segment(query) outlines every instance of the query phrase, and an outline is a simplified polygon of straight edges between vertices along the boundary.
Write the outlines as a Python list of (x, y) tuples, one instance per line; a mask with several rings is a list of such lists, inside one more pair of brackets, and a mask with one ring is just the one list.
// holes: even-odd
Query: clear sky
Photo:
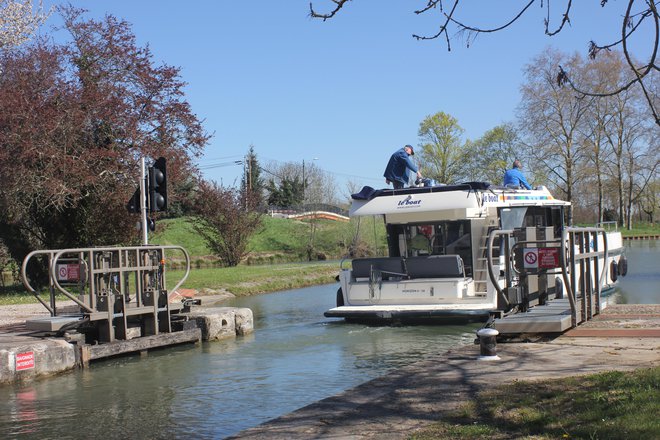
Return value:
[[(413, 11), (426, 5), (427, 1), (353, 0), (333, 19), (325, 22), (309, 18), (309, 0), (200, 0), (196, 1), (152, 0), (128, 0), (96, 1), (72, 0), (73, 5), (86, 8), (94, 18), (109, 13), (130, 21), (140, 44), (149, 44), (157, 61), (180, 67), (190, 105), (213, 136), (199, 165), (207, 177), (229, 186), (240, 181), (241, 165), (223, 165), (242, 158), (252, 144), (262, 164), (275, 160), (282, 162), (310, 162), (335, 176), (338, 192), (346, 194), (346, 181), (350, 179), (356, 184), (384, 187), (383, 171), (391, 153), (406, 144), (418, 145), (418, 125), (428, 115), (443, 111), (457, 118), (468, 139), (477, 139), (494, 126), (514, 120), (524, 65), (549, 45), (567, 52), (578, 50), (585, 55), (589, 39), (610, 43), (620, 32), (625, 3), (613, 0), (603, 9), (596, 0), (574, 2), (571, 24), (555, 37), (544, 36), (543, 21), (547, 12), (536, 3), (520, 22), (501, 32), (481, 36), (467, 49), (460, 38), (454, 39), (449, 53), (444, 40), (416, 41), (411, 34), (434, 34), (441, 20), (439, 10), (418, 17)], [(493, 27), (503, 23), (529, 1), (463, 0), (457, 19), (476, 26)], [(552, 18), (557, 25), (566, 1), (555, 0)], [(321, 11), (331, 8), (330, 0), (314, 0), (315, 8)], [(650, 31), (644, 30), (647, 41), (651, 39)]]

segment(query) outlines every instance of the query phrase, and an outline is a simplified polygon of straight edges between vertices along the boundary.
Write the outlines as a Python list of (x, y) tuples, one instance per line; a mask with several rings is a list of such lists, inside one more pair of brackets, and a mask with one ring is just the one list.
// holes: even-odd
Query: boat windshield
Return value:
[(466, 220), (444, 221), (410, 224), (387, 224), (389, 255), (393, 257), (410, 257), (432, 255), (460, 255), (467, 271), (471, 270), (472, 262), (470, 221)]
[(529, 227), (553, 227), (553, 233), (555, 238), (560, 237), (563, 224), (563, 212), (562, 207), (511, 207), (509, 208), (502, 208), (500, 212), (501, 228), (506, 230), (511, 229), (511, 230)]

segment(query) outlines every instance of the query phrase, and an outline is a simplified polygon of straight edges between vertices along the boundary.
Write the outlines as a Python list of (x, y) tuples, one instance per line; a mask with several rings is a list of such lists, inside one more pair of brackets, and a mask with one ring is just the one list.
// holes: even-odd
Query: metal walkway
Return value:
[(545, 305), (532, 307), (527, 312), (512, 314), (500, 319), (496, 319), (492, 326), (502, 334), (543, 333), (562, 333), (572, 328), (571, 321), (571, 307), (568, 299), (555, 299), (550, 301)]

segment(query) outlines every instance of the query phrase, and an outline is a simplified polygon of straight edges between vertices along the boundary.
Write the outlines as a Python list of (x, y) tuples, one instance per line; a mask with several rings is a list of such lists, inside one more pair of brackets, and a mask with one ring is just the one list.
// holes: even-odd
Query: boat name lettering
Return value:
[(412, 196), (409, 196), (403, 200), (399, 201), (398, 204), (399, 207), (413, 206), (417, 206), (421, 205), (422, 200), (412, 200)]
[(483, 194), (482, 197), (482, 202), (485, 203), (493, 203), (498, 202), (498, 196), (495, 194)]
[(402, 293), (424, 293), (425, 291), (424, 289), (418, 290), (420, 289), (402, 289)]

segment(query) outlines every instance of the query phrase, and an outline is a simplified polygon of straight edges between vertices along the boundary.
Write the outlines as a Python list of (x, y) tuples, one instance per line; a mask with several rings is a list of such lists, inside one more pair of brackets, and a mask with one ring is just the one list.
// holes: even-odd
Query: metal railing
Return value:
[[(157, 334), (160, 330), (171, 331), (170, 312), (181, 309), (180, 305), (170, 305), (166, 285), (166, 251), (177, 251), (184, 254), (186, 271), (171, 291), (176, 291), (188, 277), (190, 270), (190, 258), (186, 250), (179, 246), (150, 246), (104, 247), (33, 251), (25, 257), (21, 269), (21, 277), (24, 285), (50, 313), (51, 317), (58, 316), (57, 293), (60, 293), (77, 305), (87, 321), (103, 321), (99, 326), (101, 342), (127, 338), (127, 332), (133, 318), (140, 319), (144, 334)], [(34, 257), (48, 257), (49, 301), (45, 300), (30, 283), (27, 274), (27, 265)]]
[[(494, 230), (489, 233), (487, 244), (487, 265), (489, 278), (497, 293), (501, 308), (508, 312), (512, 305), (507, 294), (501, 286), (495, 272), (492, 255), (493, 244), (496, 238), (500, 237), (504, 254), (505, 289), (515, 288), (512, 281), (514, 274), (523, 275), (524, 269), (517, 267), (512, 257), (515, 251), (529, 245), (559, 247), (559, 260), (561, 272), (571, 311), (571, 327), (576, 327), (579, 322), (587, 321), (600, 312), (601, 289), (605, 285), (607, 270), (608, 253), (607, 234), (603, 228), (576, 227), (568, 227), (563, 230), (561, 239), (547, 240), (533, 240), (519, 241), (510, 247), (510, 239), (514, 235), (514, 230)], [(599, 250), (600, 244), (598, 236), (602, 235), (603, 250)], [(581, 318), (578, 323), (578, 311)]]

